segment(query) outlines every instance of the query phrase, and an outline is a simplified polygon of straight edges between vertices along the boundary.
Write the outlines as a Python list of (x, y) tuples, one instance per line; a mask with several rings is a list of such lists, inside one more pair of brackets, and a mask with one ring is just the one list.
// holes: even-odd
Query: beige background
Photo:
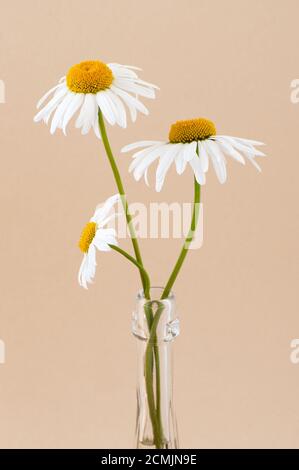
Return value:
[[(130, 317), (139, 280), (136, 271), (115, 254), (101, 256), (94, 286), (87, 292), (78, 287), (76, 276), (82, 256), (76, 245), (82, 228), (97, 203), (116, 191), (102, 146), (92, 134), (85, 138), (71, 128), (66, 138), (32, 122), (36, 100), (64, 74), (70, 65), (91, 58), (140, 65), (144, 70), (142, 77), (161, 86), (156, 102), (148, 101), (150, 117), (142, 116), (125, 131), (118, 128), (108, 129), (116, 154), (124, 144), (138, 139), (166, 139), (169, 125), (177, 119), (204, 116), (214, 120), (220, 133), (265, 140), (269, 158), (262, 161), (263, 174), (230, 161), (228, 184), (220, 186), (211, 170), (203, 195), (205, 219), (203, 248), (190, 255), (175, 288), (181, 319), (181, 336), (176, 342), (175, 398), (182, 447), (299, 447), (299, 365), (290, 364), (290, 340), (299, 336), (298, 303), (298, 144), (299, 106), (290, 102), (290, 81), (298, 77), (298, 0), (229, 0), (223, 1), (189, 0), (61, 1), (1, 1), (1, 34), (0, 77), (6, 83), (6, 103), (0, 106), (1, 134), (1, 298), (0, 337), (6, 342), (7, 363), (0, 366), (0, 447), (132, 447), (135, 416), (135, 341), (130, 334)], [(191, 174), (169, 176), (164, 191), (159, 195), (127, 174), (130, 155), (119, 155), (118, 160), (131, 201), (188, 201), (192, 198)], [(178, 253), (181, 241), (141, 240), (144, 258), (156, 284), (163, 284)]]

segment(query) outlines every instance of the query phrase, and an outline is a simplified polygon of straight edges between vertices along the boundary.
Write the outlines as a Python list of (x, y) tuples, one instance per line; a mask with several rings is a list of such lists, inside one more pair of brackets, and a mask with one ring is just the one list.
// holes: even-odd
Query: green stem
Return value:
[[(163, 432), (161, 416), (160, 397), (160, 369), (159, 352), (156, 337), (156, 330), (163, 308), (163, 303), (161, 311), (158, 309), (154, 318), (150, 325), (150, 336), (155, 340), (148, 342), (145, 366), (146, 372), (146, 380), (148, 374), (147, 392), (148, 396), (152, 396), (153, 392), (149, 386), (153, 387), (152, 367), (153, 357), (152, 358), (154, 352), (156, 368), (156, 414), (152, 416), (155, 413), (150, 413), (153, 427), (155, 444), (157, 448), (163, 448)], [(200, 186), (194, 177), (194, 198), (193, 211), (191, 225), (186, 238), (178, 259), (162, 294), (162, 300), (168, 297), (185, 259), (194, 236), (197, 225), (200, 205)], [(149, 397), (149, 407), (152, 406), (152, 401)]]
[(154, 356), (155, 360), (156, 390), (156, 408), (157, 416), (158, 428), (160, 432), (160, 436), (163, 437), (162, 417), (161, 416), (161, 396), (160, 375), (160, 363), (159, 352), (159, 348), (157, 343), (154, 343)]
[(170, 292), (179, 273), (183, 263), (185, 259), (189, 249), (189, 247), (193, 239), (195, 230), (197, 225), (200, 205), (200, 186), (194, 177), (194, 198), (193, 211), (190, 229), (184, 243), (177, 261), (162, 294), (161, 300), (168, 297)]
[[(164, 306), (162, 303), (158, 302), (158, 309), (153, 317), (152, 304), (157, 303), (154, 301), (144, 306), (150, 334), (147, 344), (145, 356), (145, 379), (150, 418), (152, 423), (154, 440), (155, 447), (159, 449), (163, 447), (163, 431), (160, 412), (160, 378), (159, 355), (156, 331)], [(156, 408), (155, 405), (155, 399), (153, 387), (153, 349), (154, 351), (156, 366)]]
[(133, 257), (128, 253), (127, 252), (116, 245), (109, 244), (110, 247), (115, 251), (121, 254), (127, 259), (133, 263), (142, 273), (144, 278), (145, 283), (144, 294), (145, 298), (148, 299), (150, 298), (150, 279), (148, 274), (144, 268), (144, 267), (139, 264), (134, 257)]
[[(136, 259), (120, 248), (114, 245), (110, 245), (112, 249), (120, 253), (133, 263), (139, 270), (144, 293), (146, 299), (150, 299), (150, 279), (144, 267), (131, 215), (128, 208), (128, 204), (120, 174), (114, 158), (108, 138), (102, 113), (99, 108), (98, 115), (99, 126), (104, 146), (122, 202), (132, 242)], [(151, 343), (147, 350), (145, 361), (145, 371), (149, 410), (153, 428), (155, 444), (159, 449), (162, 445), (162, 429), (160, 411), (160, 377), (159, 352), (156, 345), (154, 348), (154, 357)], [(151, 337), (155, 338), (157, 325), (160, 316), (158, 314), (155, 324), (151, 305), (146, 312), (147, 321)], [(153, 388), (153, 360), (155, 356), (156, 366), (156, 377), (157, 413), (155, 407), (155, 400)]]
[(118, 190), (119, 194), (120, 194), (130, 234), (135, 254), (136, 259), (139, 265), (138, 268), (139, 270), (143, 288), (145, 291), (146, 284), (144, 276), (144, 272), (142, 271), (143, 263), (133, 223), (132, 216), (129, 211), (128, 204), (120, 174), (113, 155), (108, 138), (106, 130), (103, 116), (101, 111), (99, 108), (98, 112), (98, 116), (99, 126), (103, 142), (111, 167)]

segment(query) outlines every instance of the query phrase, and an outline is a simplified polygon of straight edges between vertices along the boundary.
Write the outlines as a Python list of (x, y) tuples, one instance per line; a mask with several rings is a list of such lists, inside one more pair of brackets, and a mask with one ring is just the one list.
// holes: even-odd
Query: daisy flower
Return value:
[[(37, 109), (44, 105), (34, 118), (35, 123), (43, 120), (47, 125), (52, 116), (50, 131), (52, 135), (58, 127), (66, 134), (66, 127), (74, 115), (79, 112), (74, 127), (80, 128), (82, 134), (87, 134), (92, 127), (96, 135), (100, 137), (98, 126), (98, 109), (100, 109), (107, 122), (112, 125), (117, 124), (121, 127), (125, 128), (127, 124), (127, 107), (134, 123), (137, 116), (137, 111), (147, 115), (148, 111), (138, 97), (143, 97), (154, 99), (156, 86), (140, 79), (136, 72), (139, 68), (115, 63), (106, 64), (100, 61), (85, 61), (71, 67), (66, 76), (62, 77), (57, 85), (52, 88), (37, 102)], [(45, 104), (46, 99), (50, 100)]]
[(227, 180), (226, 156), (231, 158), (245, 165), (246, 160), (251, 162), (260, 172), (261, 170), (254, 158), (266, 155), (254, 147), (265, 145), (260, 142), (252, 140), (220, 135), (216, 135), (216, 129), (214, 123), (208, 119), (200, 118), (188, 120), (178, 121), (171, 126), (169, 134), (169, 139), (167, 142), (159, 141), (141, 141), (125, 146), (121, 152), (126, 152), (138, 149), (133, 156), (133, 160), (129, 168), (137, 181), (144, 177), (147, 184), (147, 171), (150, 165), (159, 158), (159, 163), (156, 172), (156, 190), (160, 191), (163, 185), (167, 172), (174, 162), (177, 172), (180, 176), (185, 170), (187, 165), (191, 167), (197, 181), (201, 185), (205, 184), (210, 161), (221, 184)]
[(109, 214), (114, 205), (119, 201), (121, 195), (117, 194), (105, 200), (107, 201), (101, 206), (97, 207), (93, 216), (83, 229), (78, 245), (84, 256), (79, 270), (78, 279), (80, 285), (86, 289), (87, 289), (87, 283), (91, 283), (95, 275), (96, 265), (96, 248), (100, 251), (110, 251), (111, 249), (110, 245), (118, 245), (116, 238), (116, 233), (115, 229), (105, 227), (109, 222), (119, 214)]

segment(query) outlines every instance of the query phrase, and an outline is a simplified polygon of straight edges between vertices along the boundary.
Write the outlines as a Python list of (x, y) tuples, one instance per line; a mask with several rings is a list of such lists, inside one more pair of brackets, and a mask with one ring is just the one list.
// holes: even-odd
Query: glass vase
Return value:
[(178, 438), (176, 421), (173, 402), (173, 359), (172, 355), (173, 341), (179, 334), (179, 321), (177, 315), (175, 301), (172, 292), (168, 298), (161, 300), (163, 288), (151, 288), (150, 299), (145, 298), (143, 292), (139, 292), (132, 320), (132, 331), (137, 341), (137, 410), (136, 433), (136, 447), (142, 449), (173, 449), (178, 448)]

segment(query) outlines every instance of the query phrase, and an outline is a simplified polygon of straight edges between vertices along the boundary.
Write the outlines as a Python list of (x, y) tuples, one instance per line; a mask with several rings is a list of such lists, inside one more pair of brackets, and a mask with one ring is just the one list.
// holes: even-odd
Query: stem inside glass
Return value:
[(176, 431), (174, 431), (175, 421), (173, 414), (172, 403), (171, 347), (171, 342), (178, 334), (178, 320), (175, 316), (174, 299), (172, 293), (167, 299), (161, 300), (162, 288), (152, 288), (150, 292), (151, 300), (146, 299), (143, 292), (139, 292), (137, 300), (137, 308), (133, 315), (133, 333), (139, 340), (139, 363), (138, 406), (140, 418), (138, 424), (137, 440), (143, 446), (151, 446), (158, 449), (177, 448), (177, 440)]

